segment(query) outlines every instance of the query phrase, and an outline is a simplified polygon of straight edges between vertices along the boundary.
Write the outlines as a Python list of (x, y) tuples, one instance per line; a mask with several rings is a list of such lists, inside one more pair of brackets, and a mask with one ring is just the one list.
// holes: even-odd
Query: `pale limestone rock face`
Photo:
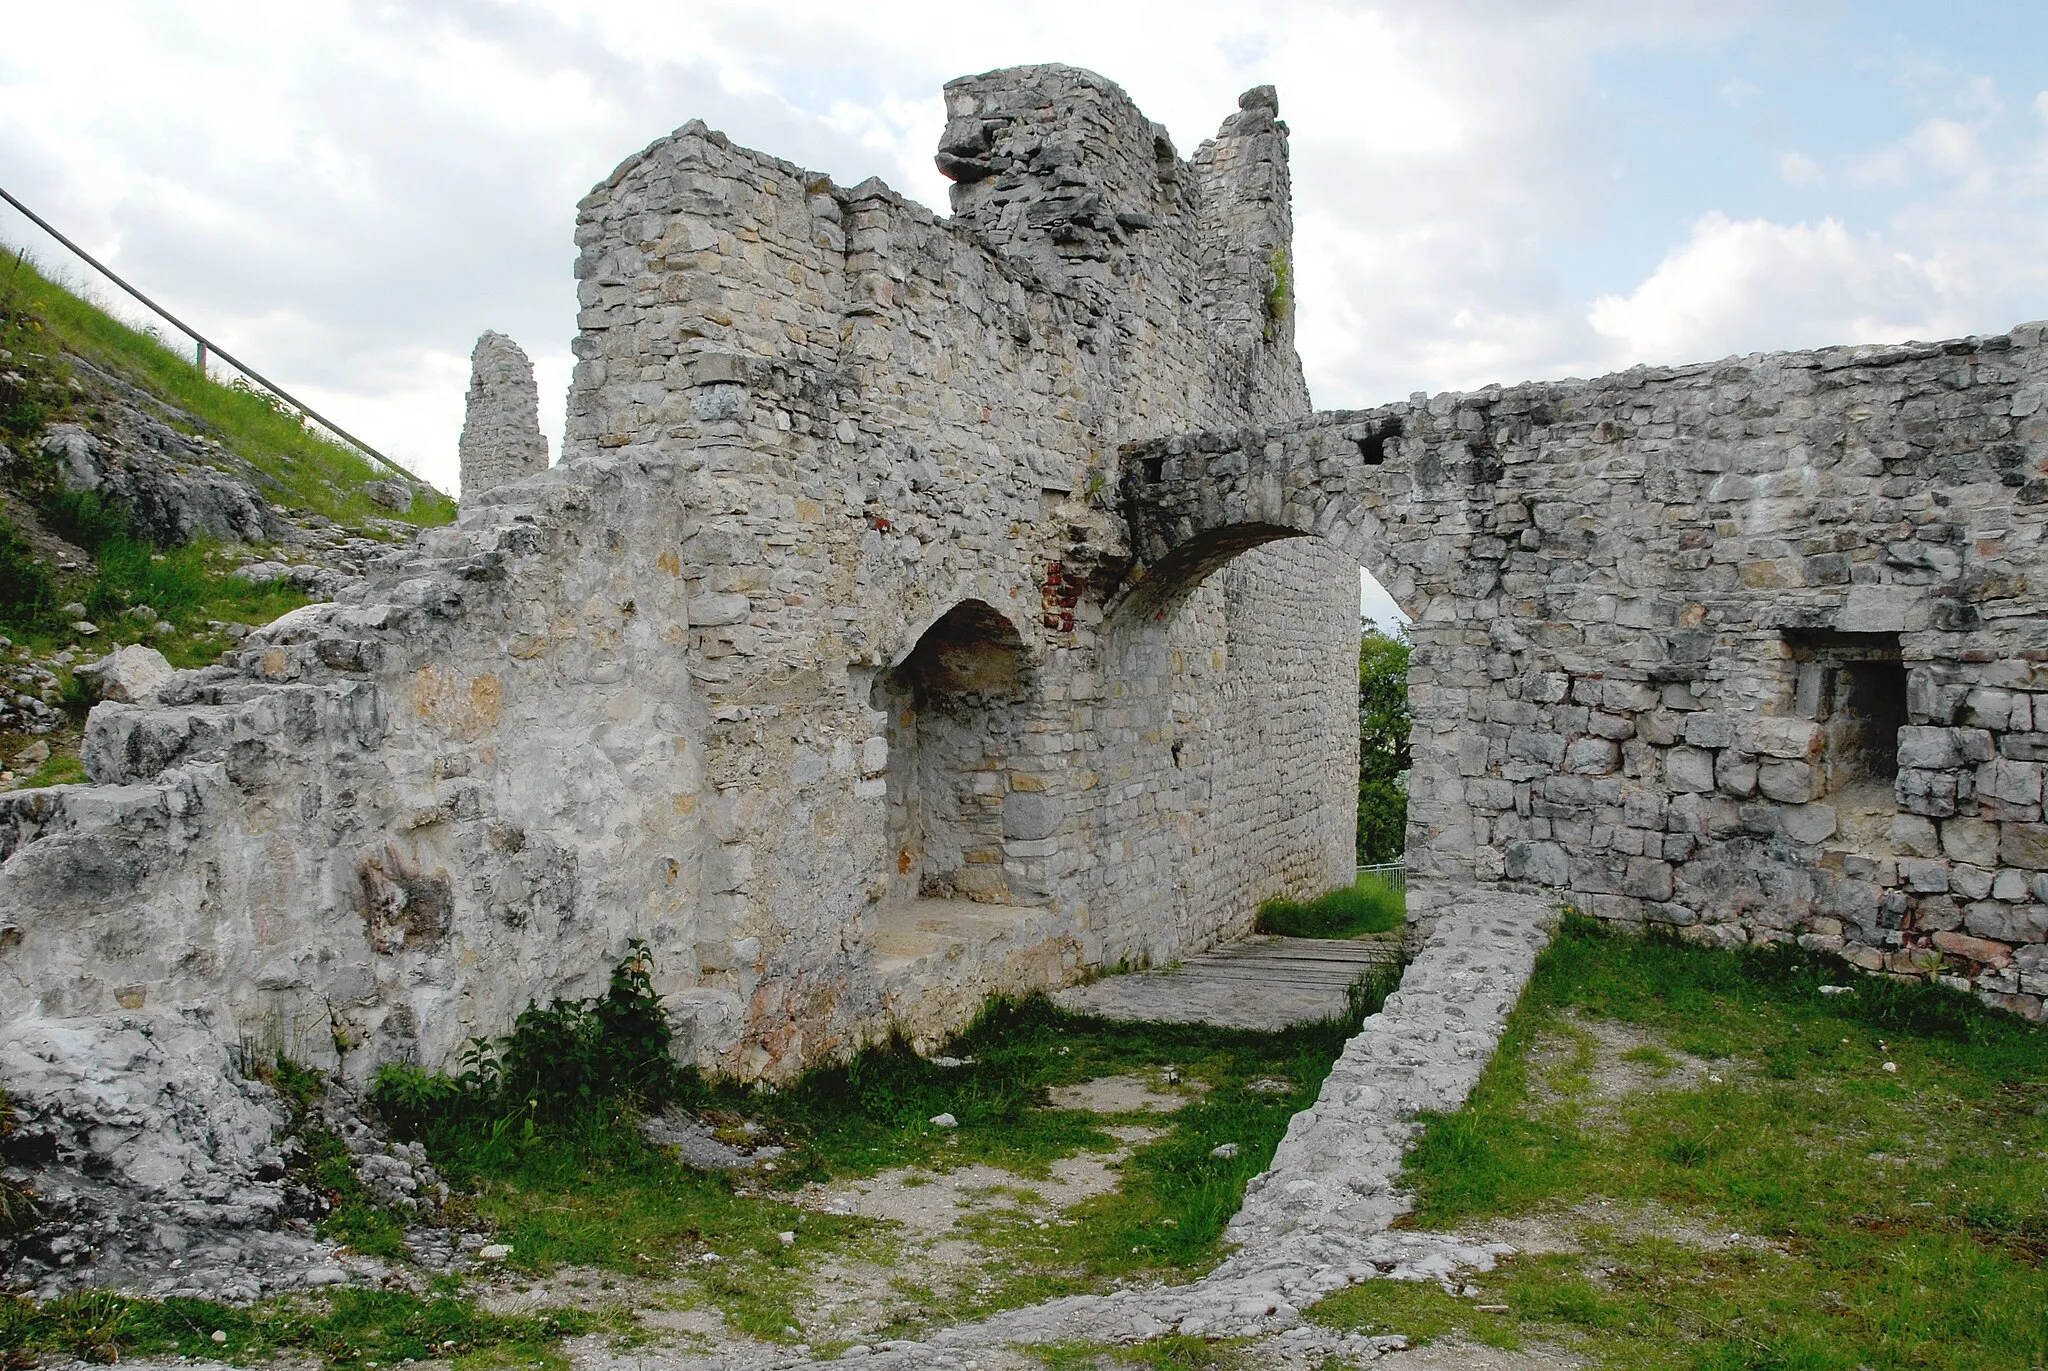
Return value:
[(472, 354), (472, 374), (459, 450), (461, 494), (465, 500), (545, 470), (548, 465), (548, 445), (539, 428), (537, 388), (530, 360), (512, 339), (491, 330), (481, 335)]
[(174, 677), (176, 670), (160, 652), (146, 645), (132, 644), (120, 648), (99, 661), (78, 667), (73, 674), (90, 679), (99, 700), (127, 704), (154, 704), (162, 690)]

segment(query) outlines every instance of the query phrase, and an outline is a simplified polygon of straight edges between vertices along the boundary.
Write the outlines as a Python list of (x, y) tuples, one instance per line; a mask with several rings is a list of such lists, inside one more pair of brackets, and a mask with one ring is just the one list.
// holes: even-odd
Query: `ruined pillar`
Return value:
[(537, 388), (531, 361), (511, 338), (488, 329), (480, 336), (472, 355), (472, 377), (467, 396), (465, 425), (460, 439), (460, 494), (466, 499), (545, 470), (549, 463), (547, 441), (539, 429)]

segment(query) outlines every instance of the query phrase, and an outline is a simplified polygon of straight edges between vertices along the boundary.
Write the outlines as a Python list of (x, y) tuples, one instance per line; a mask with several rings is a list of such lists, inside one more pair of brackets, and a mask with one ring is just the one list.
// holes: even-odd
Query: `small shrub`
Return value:
[(1272, 337), (1275, 329), (1289, 314), (1293, 301), (1292, 263), (1285, 248), (1276, 250), (1268, 259), (1268, 279), (1265, 302), (1268, 323), (1267, 336)]
[(121, 503), (103, 498), (97, 491), (63, 491), (41, 502), (37, 510), (52, 532), (90, 553), (97, 554), (101, 547), (117, 538), (132, 538), (130, 514)]
[(454, 1129), (491, 1148), (516, 1138), (570, 1130), (620, 1104), (645, 1109), (700, 1097), (704, 1087), (694, 1068), (681, 1067), (670, 1054), (672, 1030), (651, 981), (652, 959), (644, 943), (634, 940), (630, 954), (614, 968), (605, 994), (589, 1000), (557, 999), (547, 1006), (531, 1005), (516, 1018), (512, 1032), (499, 1040), (472, 1039), (460, 1074), (449, 1076), (401, 1063), (388, 1064), (376, 1075), (371, 1100), (396, 1130), (416, 1137)]
[(1361, 864), (1399, 860), (1405, 848), (1411, 723), (1406, 686), (1412, 647), (1398, 631), (1392, 636), (1370, 626), (1361, 633), (1359, 660), (1360, 765), (1356, 849)]
[[(26, 1232), (35, 1227), (41, 1217), (32, 1192), (0, 1175), (0, 1237)], [(14, 1114), (11, 1101), (4, 1090), (0, 1090), (0, 1140), (12, 1133), (14, 1128)]]

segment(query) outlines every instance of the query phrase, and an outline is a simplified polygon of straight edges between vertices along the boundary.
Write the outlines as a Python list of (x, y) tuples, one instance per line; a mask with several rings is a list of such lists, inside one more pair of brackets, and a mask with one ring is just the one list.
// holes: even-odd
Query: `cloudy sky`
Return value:
[[(1066, 61), (1112, 75), (1190, 151), (1255, 83), (1275, 83), (1294, 136), (1300, 344), (1319, 406), (1364, 406), (1409, 394), (1797, 346), (1995, 331), (2048, 313), (2048, 7), (2034, 3), (1608, 0), (1408, 0), (1404, 3), (953, 4), (449, 0), (406, 4), (70, 1), (15, 9), (0, 60), (0, 183), (221, 342), (429, 479), (452, 490), (469, 347), (484, 327), (512, 333), (537, 361), (550, 440), (558, 445), (573, 323), (572, 206), (621, 159), (691, 117), (850, 184), (872, 174), (939, 208), (946, 188), (931, 165), (949, 76), (1022, 62)], [(0, 205), (0, 239), (62, 266), (65, 253)]]

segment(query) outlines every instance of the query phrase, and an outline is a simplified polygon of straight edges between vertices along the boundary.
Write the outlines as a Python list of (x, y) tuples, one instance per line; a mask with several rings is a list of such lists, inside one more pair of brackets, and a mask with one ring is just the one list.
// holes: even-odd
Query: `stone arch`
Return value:
[(1045, 894), (1022, 880), (1006, 849), (1015, 842), (1043, 840), (1050, 816), (1032, 812), (1044, 799), (1031, 792), (1011, 792), (1011, 769), (1024, 743), (1032, 667), (1023, 637), (1007, 616), (983, 599), (961, 599), (932, 621), (875, 684), (872, 703), (888, 717), (886, 900), (959, 899), (996, 904), (1030, 903)]
[(1098, 764), (1106, 779), (1096, 819), (1099, 846), (1135, 875), (1147, 916), (1129, 925), (1132, 942), (1111, 942), (1103, 956), (1158, 961), (1246, 931), (1260, 903), (1275, 896), (1306, 898), (1349, 880), (1354, 858), (1358, 731), (1356, 726), (1357, 564), (1350, 551), (1281, 524), (1263, 521), (1228, 526), (1178, 545), (1110, 600), (1102, 631), (1105, 706), (1117, 728), (1105, 740), (1117, 752)]
[(1433, 458), (1417, 463), (1416, 417), (1400, 404), (1379, 411), (1329, 414), (1263, 431), (1164, 439), (1124, 451), (1123, 505), (1137, 566), (1111, 605), (1158, 612), (1247, 550), (1288, 538), (1313, 537), (1331, 544), (1373, 575), (1414, 619), (1424, 619), (1422, 582), (1439, 579), (1436, 569), (1421, 566), (1433, 537), (1453, 532), (1465, 523), (1464, 489), (1482, 474), (1478, 454), (1451, 465)]
[[(1312, 894), (1350, 880), (1354, 854), (1358, 759), (1356, 668), (1360, 568), (1372, 575), (1416, 622), (1418, 644), (1431, 631), (1421, 622), (1434, 572), (1415, 561), (1428, 542), (1419, 539), (1398, 424), (1370, 417), (1223, 438), (1173, 440), (1125, 452), (1124, 506), (1139, 564), (1106, 605), (1111, 674), (1154, 683), (1144, 736), (1160, 738), (1174, 765), (1155, 769), (1184, 808), (1208, 807), (1199, 842), (1168, 853), (1168, 862), (1224, 893), (1220, 905), (1245, 922), (1266, 897)], [(1202, 740), (1184, 739), (1170, 703), (1188, 673), (1212, 667), (1220, 676), (1222, 737), (1210, 743), (1252, 760), (1214, 759), (1204, 773), (1182, 780)], [(1208, 635), (1223, 649), (1195, 662), (1182, 645)], [(1231, 934), (1236, 927), (1183, 929), (1186, 943)], [(1411, 809), (1410, 849), (1433, 842), (1435, 826), (1414, 827)], [(1254, 811), (1262, 828), (1249, 839), (1234, 830)], [(1425, 651), (1417, 660), (1422, 679), (1430, 672)]]

